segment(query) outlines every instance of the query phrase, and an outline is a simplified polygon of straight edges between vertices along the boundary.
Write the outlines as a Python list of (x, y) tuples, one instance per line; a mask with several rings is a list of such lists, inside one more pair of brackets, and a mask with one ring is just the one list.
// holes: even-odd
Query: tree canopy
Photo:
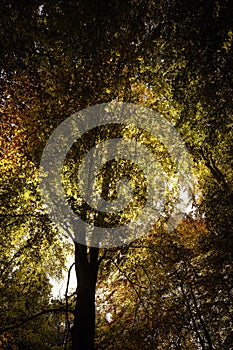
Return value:
[[(1, 59), (0, 170), (0, 201), (1, 268), (0, 291), (1, 300), (0, 317), (0, 349), (18, 350), (33, 349), (81, 349), (76, 336), (80, 330), (80, 322), (95, 329), (95, 349), (230, 349), (232, 345), (232, 227), (233, 210), (232, 157), (233, 115), (232, 111), (233, 73), (232, 45), (233, 41), (233, 11), (229, 1), (144, 0), (110, 1), (4, 1), (0, 4)], [(161, 222), (147, 235), (120, 248), (96, 249), (72, 243), (50, 220), (42, 200), (39, 185), (39, 166), (43, 150), (49, 137), (59, 124), (72, 114), (87, 107), (116, 100), (147, 107), (161, 114), (178, 130), (189, 152), (197, 183), (196, 191), (193, 195), (192, 209), (169, 235)], [(61, 279), (70, 253), (74, 258), (78, 284), (76, 293), (69, 293), (68, 284), (66, 295), (59, 300), (52, 295), (51, 279)], [(75, 208), (76, 185), (73, 180), (76, 169), (73, 160), (76, 151), (73, 147), (66, 160), (64, 171), (70, 181), (66, 189), (69, 202)], [(102, 173), (112, 181), (120, 174), (119, 167), (114, 171), (106, 165)], [(133, 181), (140, 179), (139, 192), (143, 190), (143, 178), (139, 171), (132, 174)], [(82, 305), (87, 289), (90, 293), (90, 303)], [(83, 318), (88, 306), (90, 309), (84, 323)], [(103, 196), (108, 199), (107, 189), (103, 188)], [(164, 150), (157, 155), (164, 157)], [(102, 131), (98, 130), (97, 137), (101, 136)], [(92, 306), (96, 305), (96, 316)]]

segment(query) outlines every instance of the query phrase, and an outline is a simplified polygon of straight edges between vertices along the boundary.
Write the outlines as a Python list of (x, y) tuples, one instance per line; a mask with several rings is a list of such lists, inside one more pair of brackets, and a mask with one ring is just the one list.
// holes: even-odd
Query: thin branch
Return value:
[(184, 289), (183, 284), (184, 283), (180, 283), (181, 290), (185, 301), (191, 318), (194, 328), (195, 331), (200, 343), (203, 350), (205, 350), (205, 344), (203, 339), (199, 331), (196, 323), (195, 318), (192, 311), (189, 301)]
[[(2, 329), (0, 329), (0, 334), (2, 334), (11, 330), (13, 330), (21, 327), (27, 323), (35, 319), (40, 318), (38, 317), (51, 313), (67, 312), (65, 308), (52, 308), (54, 309), (45, 310), (38, 313), (34, 315), (33, 315), (25, 320), (15, 325), (9, 326)], [(70, 312), (74, 313), (71, 311), (70, 311)]]
[(195, 308), (204, 332), (204, 334), (206, 338), (207, 342), (209, 346), (209, 349), (212, 350), (214, 349), (213, 346), (210, 335), (207, 328), (202, 315), (197, 304), (196, 296), (195, 295), (193, 291), (192, 287), (190, 287), (190, 291), (192, 296)]
[(216, 164), (213, 159), (211, 155), (208, 157), (203, 149), (201, 149), (200, 152), (204, 161), (205, 161), (205, 164), (210, 171), (213, 177), (218, 181), (223, 184), (230, 190), (230, 188), (226, 180), (224, 175), (219, 169), (216, 165)]
[(135, 287), (135, 284), (129, 277), (120, 267), (111, 257), (110, 259), (111, 261), (120, 272), (123, 276), (125, 276), (129, 283), (133, 289), (138, 299), (141, 303), (144, 310), (145, 314), (147, 317), (148, 319), (148, 315), (144, 302), (141, 297), (139, 292), (138, 291)]
[(69, 268), (68, 273), (68, 277), (67, 282), (65, 295), (66, 309), (66, 325), (67, 329), (65, 338), (65, 342), (64, 349), (66, 350), (66, 346), (68, 341), (68, 337), (70, 332), (70, 323), (68, 314), (69, 310), (68, 297), (69, 286), (71, 271), (74, 265), (75, 265), (75, 261), (74, 264), (73, 262)]

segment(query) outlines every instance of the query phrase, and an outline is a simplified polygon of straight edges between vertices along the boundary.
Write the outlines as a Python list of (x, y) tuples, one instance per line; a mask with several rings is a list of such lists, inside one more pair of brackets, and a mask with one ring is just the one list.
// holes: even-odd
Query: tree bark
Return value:
[(94, 350), (95, 322), (95, 293), (98, 270), (98, 257), (99, 249), (91, 247), (89, 249), (85, 246), (75, 242), (75, 266), (78, 285), (78, 290), (75, 310), (74, 323), (71, 329), (72, 346), (70, 350)]

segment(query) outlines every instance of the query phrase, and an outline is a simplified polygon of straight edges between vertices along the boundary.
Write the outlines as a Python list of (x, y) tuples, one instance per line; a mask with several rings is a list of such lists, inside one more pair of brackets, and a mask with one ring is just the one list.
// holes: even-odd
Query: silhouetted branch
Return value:
[[(17, 324), (0, 329), (0, 334), (4, 333), (8, 331), (16, 329), (21, 327), (27, 323), (35, 319), (39, 318), (39, 317), (47, 314), (52, 313), (66, 312), (66, 308), (52, 308), (54, 309), (45, 310), (38, 313), (24, 320)], [(71, 310), (70, 312), (72, 312)]]
[(75, 263), (72, 263), (70, 267), (69, 268), (68, 273), (68, 277), (67, 282), (65, 295), (66, 309), (66, 325), (67, 329), (65, 337), (64, 345), (64, 349), (66, 349), (67, 341), (68, 343), (68, 338), (70, 331), (70, 323), (68, 313), (69, 312), (68, 297), (69, 286), (71, 271)]

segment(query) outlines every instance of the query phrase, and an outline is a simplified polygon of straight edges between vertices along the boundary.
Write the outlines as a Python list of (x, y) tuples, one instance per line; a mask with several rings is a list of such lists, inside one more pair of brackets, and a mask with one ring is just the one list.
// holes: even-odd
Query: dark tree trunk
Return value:
[(98, 258), (99, 248), (90, 248), (88, 253), (88, 248), (85, 246), (75, 242), (75, 264), (77, 279), (78, 289), (74, 320), (74, 324), (71, 330), (72, 344), (71, 350), (94, 350), (95, 323), (95, 293), (98, 270)]

